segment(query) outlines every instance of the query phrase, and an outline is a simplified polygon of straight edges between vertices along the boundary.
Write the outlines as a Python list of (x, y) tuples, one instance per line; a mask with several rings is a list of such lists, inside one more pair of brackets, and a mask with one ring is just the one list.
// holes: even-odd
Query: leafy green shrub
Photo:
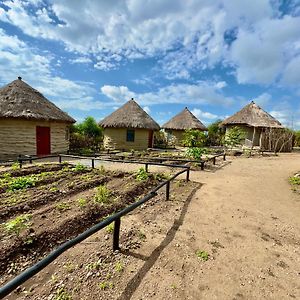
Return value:
[(226, 146), (230, 147), (234, 147), (242, 143), (246, 136), (246, 132), (241, 128), (237, 126), (234, 126), (226, 132), (224, 142)]
[(87, 167), (86, 166), (79, 163), (78, 164), (77, 163), (73, 169), (73, 170), (77, 172), (81, 172), (87, 170)]
[(105, 185), (101, 185), (97, 187), (95, 197), (94, 195), (95, 202), (100, 203), (106, 203), (110, 200), (108, 199), (111, 193)]
[(191, 147), (201, 147), (205, 146), (207, 141), (207, 137), (205, 133), (199, 130), (190, 129), (185, 131), (183, 136), (182, 143), (184, 146)]
[(196, 160), (200, 160), (202, 156), (202, 155), (206, 153), (206, 149), (204, 148), (195, 147), (191, 147), (187, 149), (185, 153), (186, 156), (192, 158)]
[(22, 215), (18, 216), (12, 220), (5, 223), (4, 224), (4, 229), (7, 233), (12, 234), (16, 234), (14, 235), (19, 236), (21, 231), (28, 228), (31, 224), (29, 221), (31, 220), (32, 216), (31, 214), (24, 214), (26, 215)]
[(149, 175), (144, 168), (141, 168), (137, 171), (136, 176), (136, 180), (141, 181), (146, 181), (149, 177)]
[(196, 256), (199, 258), (200, 258), (205, 261), (207, 261), (209, 258), (209, 254), (205, 251), (201, 250), (197, 250), (196, 252)]
[(13, 191), (27, 188), (35, 186), (36, 180), (36, 178), (28, 176), (23, 176), (25, 177), (20, 177), (14, 178), (12, 179), (8, 186), (8, 190), (11, 191)]

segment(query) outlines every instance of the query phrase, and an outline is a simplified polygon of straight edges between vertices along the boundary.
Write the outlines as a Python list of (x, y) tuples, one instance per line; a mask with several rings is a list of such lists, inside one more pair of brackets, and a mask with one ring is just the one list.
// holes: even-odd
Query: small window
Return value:
[(129, 142), (134, 142), (135, 136), (135, 131), (133, 130), (128, 129), (127, 132), (127, 136), (126, 141)]

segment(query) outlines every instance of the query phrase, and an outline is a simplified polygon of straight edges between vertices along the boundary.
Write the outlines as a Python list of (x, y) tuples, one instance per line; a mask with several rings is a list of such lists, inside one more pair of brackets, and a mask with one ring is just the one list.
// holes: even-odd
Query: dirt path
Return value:
[[(146, 272), (142, 272), (137, 276), (131, 279), (120, 299), (179, 299), (300, 299), (300, 196), (292, 192), (287, 179), (292, 174), (300, 170), (300, 154), (290, 154), (277, 157), (248, 159), (244, 158), (234, 159), (231, 164), (214, 173), (208, 172), (192, 172), (192, 179), (204, 183), (203, 187), (197, 191), (190, 203), (182, 225), (178, 229), (173, 240), (165, 247), (151, 268)], [(209, 261), (204, 261), (194, 253), (198, 250), (203, 250), (209, 252)]]

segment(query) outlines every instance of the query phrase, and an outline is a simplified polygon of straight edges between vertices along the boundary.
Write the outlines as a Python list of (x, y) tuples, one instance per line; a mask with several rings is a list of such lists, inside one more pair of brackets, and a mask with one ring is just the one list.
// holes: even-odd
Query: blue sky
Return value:
[(206, 124), (230, 115), (252, 100), (256, 102), (287, 126), (300, 130), (300, 1), (256, 0), (249, 1), (239, 0), (214, 1), (206, 0), (116, 0), (112, 1), (72, 0), (6, 0), (0, 2), (0, 86), (5, 85), (19, 76), (80, 122), (90, 114), (98, 121), (133, 97), (161, 125), (186, 106)]

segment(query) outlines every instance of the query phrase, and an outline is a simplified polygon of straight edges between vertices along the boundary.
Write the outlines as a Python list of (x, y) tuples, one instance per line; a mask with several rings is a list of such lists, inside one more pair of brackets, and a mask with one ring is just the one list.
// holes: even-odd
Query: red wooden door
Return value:
[(148, 145), (149, 148), (152, 148), (153, 146), (153, 130), (149, 130)]
[(36, 145), (37, 155), (48, 155), (51, 153), (50, 138), (50, 127), (46, 127), (38, 126), (36, 128)]

